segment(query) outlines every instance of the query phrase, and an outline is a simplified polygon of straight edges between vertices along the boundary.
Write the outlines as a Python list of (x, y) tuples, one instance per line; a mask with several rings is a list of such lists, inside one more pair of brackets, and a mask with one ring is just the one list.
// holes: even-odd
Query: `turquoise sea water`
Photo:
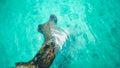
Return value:
[(37, 28), (38, 24), (41, 24), (45, 22), (49, 19), (50, 14), (54, 14), (58, 17), (58, 22), (57, 26), (61, 28), (62, 28), (68, 32), (68, 39), (67, 39), (65, 44), (62, 49), (57, 55), (53, 63), (50, 68), (120, 68), (120, 1), (118, 0), (0, 0), (0, 68), (10, 68), (15, 65), (16, 62), (24, 62), (28, 61), (33, 58), (36, 53), (37, 53), (41, 46), (44, 41), (43, 35), (38, 32), (37, 33)]

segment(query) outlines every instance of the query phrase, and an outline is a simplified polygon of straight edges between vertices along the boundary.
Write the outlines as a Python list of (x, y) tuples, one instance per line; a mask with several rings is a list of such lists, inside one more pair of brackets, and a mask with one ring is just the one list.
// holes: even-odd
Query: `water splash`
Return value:
[(55, 43), (58, 45), (56, 47), (60, 49), (61, 51), (62, 47), (66, 41), (66, 40), (68, 37), (69, 32), (68, 31), (64, 29), (60, 29), (58, 30), (52, 29), (53, 33), (52, 31), (52, 36), (55, 36)]

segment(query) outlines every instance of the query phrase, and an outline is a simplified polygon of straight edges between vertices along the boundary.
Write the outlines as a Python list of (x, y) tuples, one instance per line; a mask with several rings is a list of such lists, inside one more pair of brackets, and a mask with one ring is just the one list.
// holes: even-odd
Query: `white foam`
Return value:
[(60, 49), (62, 49), (62, 47), (66, 41), (68, 35), (68, 31), (63, 29), (58, 30), (52, 29), (52, 36), (55, 36), (55, 43), (57, 44), (56, 48), (57, 47)]

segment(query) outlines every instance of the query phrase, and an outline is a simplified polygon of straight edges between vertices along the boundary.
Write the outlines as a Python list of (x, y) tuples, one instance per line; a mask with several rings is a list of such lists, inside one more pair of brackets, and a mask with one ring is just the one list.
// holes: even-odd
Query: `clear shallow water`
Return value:
[(45, 0), (25, 0), (27, 1), (22, 0), (18, 1), (19, 0), (10, 0), (12, 1), (6, 0), (0, 0), (0, 68), (10, 68), (10, 67), (15, 65), (16, 62), (25, 61), (31, 60), (40, 48), (44, 40), (43, 35), (38, 32), (37, 33), (37, 28), (38, 24), (42, 24), (48, 20), (50, 14), (55, 14), (58, 18), (58, 27), (60, 27), (64, 29), (69, 32), (68, 35), (69, 37), (66, 42), (62, 49), (57, 55), (53, 63), (50, 68), (120, 68), (120, 38), (120, 15), (119, 10), (120, 12), (120, 6), (119, 8), (120, 1), (118, 0), (114, 1), (114, 0), (105, 1), (95, 0), (73, 0), (75, 1), (69, 0), (56, 0), (58, 1), (52, 0), (51, 1)]

